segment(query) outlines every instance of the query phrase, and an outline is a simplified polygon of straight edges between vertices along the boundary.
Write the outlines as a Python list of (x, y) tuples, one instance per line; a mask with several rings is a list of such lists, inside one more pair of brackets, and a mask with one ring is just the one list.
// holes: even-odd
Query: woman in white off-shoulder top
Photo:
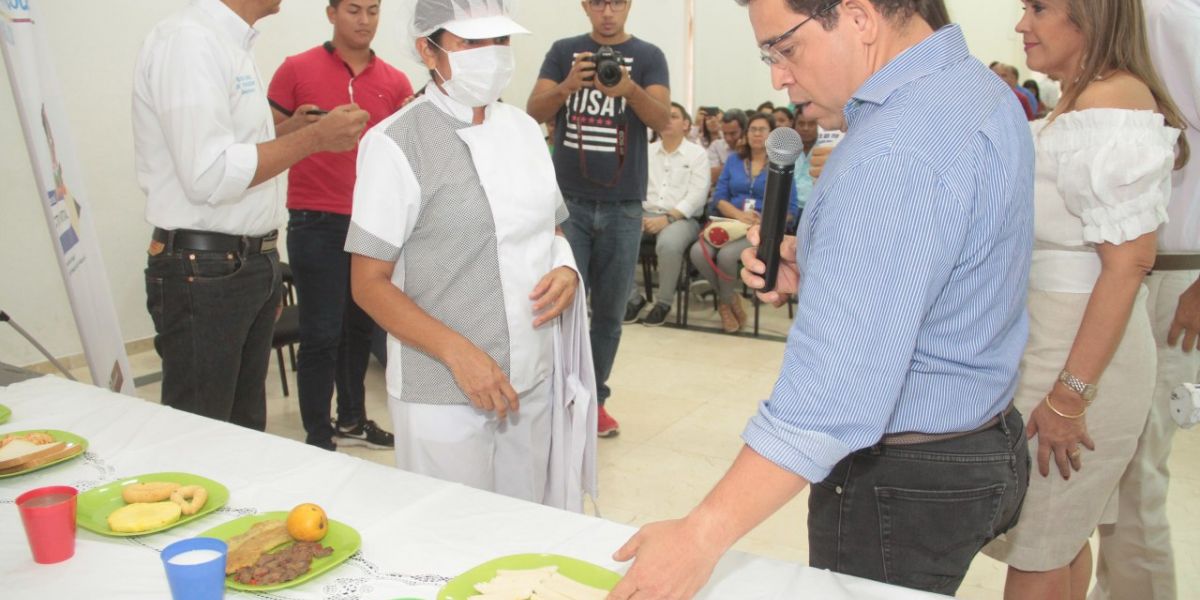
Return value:
[(1135, 449), (1146, 418), (1154, 385), (1155, 345), (1145, 305), (1144, 277), (1155, 262), (1157, 229), (1166, 220), (1172, 170), (1187, 161), (1188, 148), (1179, 135), (1184, 122), (1150, 63), (1139, 0), (1028, 0), (1017, 30), (1024, 37), (1028, 66), (1063, 83), (1064, 99), (1047, 119), (1032, 124), (1038, 160), (1035, 184), (1035, 243), (1029, 286), (1030, 332), (1014, 404), (1027, 418), (1032, 453), (1037, 459), (1018, 525), (985, 548), (987, 554), (1010, 565), (1004, 597), (1025, 600), (1085, 598), (1092, 568), (1088, 539), (1098, 525), (1115, 521), (1118, 483)]

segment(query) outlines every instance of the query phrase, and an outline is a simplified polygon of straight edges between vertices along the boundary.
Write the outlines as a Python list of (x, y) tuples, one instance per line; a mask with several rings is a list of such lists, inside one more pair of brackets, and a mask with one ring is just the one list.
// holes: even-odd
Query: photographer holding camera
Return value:
[(562, 225), (580, 272), (592, 297), (591, 339), (600, 407), (597, 433), (603, 438), (617, 433), (618, 426), (603, 407), (610, 391), (606, 384), (619, 343), (626, 302), (630, 295), (642, 232), (642, 201), (646, 197), (648, 173), (647, 128), (661, 130), (670, 124), (669, 74), (665, 56), (658, 47), (630, 35), (624, 30), (632, 0), (582, 0), (581, 5), (593, 25), (592, 33), (556, 41), (547, 53), (536, 84), (527, 103), (527, 112), (540, 123), (555, 120), (554, 165), (571, 217)]

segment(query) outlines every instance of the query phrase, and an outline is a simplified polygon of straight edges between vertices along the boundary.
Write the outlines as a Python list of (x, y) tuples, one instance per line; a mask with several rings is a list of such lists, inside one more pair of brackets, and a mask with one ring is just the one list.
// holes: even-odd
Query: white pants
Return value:
[(549, 465), (552, 385), (545, 380), (519, 396), (519, 411), (500, 422), (493, 413), (482, 411), (470, 405), (434, 405), (405, 402), (389, 397), (389, 408), (394, 422), (396, 466), (405, 470), (538, 503), (543, 501)]
[(1178, 427), (1170, 415), (1169, 400), (1173, 389), (1183, 382), (1196, 382), (1200, 365), (1200, 351), (1182, 352), (1178, 344), (1174, 348), (1167, 346), (1167, 338), (1180, 296), (1200, 275), (1197, 271), (1155, 272), (1145, 279), (1150, 292), (1147, 304), (1157, 348), (1157, 376), (1151, 408), (1134, 455), (1120, 481), (1118, 518), (1115, 524), (1100, 526), (1100, 544), (1096, 575), (1098, 581), (1090, 600), (1174, 600), (1176, 596), (1175, 571), (1166, 511), (1169, 472), (1167, 463), (1174, 433)]

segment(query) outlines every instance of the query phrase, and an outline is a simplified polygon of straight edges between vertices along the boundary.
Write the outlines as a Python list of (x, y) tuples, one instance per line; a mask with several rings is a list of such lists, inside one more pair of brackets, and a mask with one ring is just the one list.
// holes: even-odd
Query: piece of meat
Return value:
[(261, 555), (253, 565), (238, 569), (234, 575), (236, 581), (242, 584), (264, 586), (287, 582), (297, 578), (308, 572), (314, 559), (328, 556), (334, 552), (332, 548), (322, 546), (315, 542), (299, 542), (273, 553)]

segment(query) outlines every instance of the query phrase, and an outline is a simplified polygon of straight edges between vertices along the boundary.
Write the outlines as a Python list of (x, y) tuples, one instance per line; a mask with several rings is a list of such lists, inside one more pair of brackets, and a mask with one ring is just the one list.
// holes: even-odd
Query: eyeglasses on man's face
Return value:
[(785, 48), (779, 48), (780, 44), (786, 41), (803, 26), (816, 18), (826, 15), (842, 2), (840, 0), (833, 0), (799, 23), (781, 34), (767, 41), (760, 46), (760, 58), (767, 66), (771, 67), (785, 62), (792, 57), (794, 48), (790, 46)]
[(587, 4), (590, 9), (597, 12), (602, 12), (608, 5), (616, 12), (624, 11), (629, 6), (629, 0), (587, 0)]

